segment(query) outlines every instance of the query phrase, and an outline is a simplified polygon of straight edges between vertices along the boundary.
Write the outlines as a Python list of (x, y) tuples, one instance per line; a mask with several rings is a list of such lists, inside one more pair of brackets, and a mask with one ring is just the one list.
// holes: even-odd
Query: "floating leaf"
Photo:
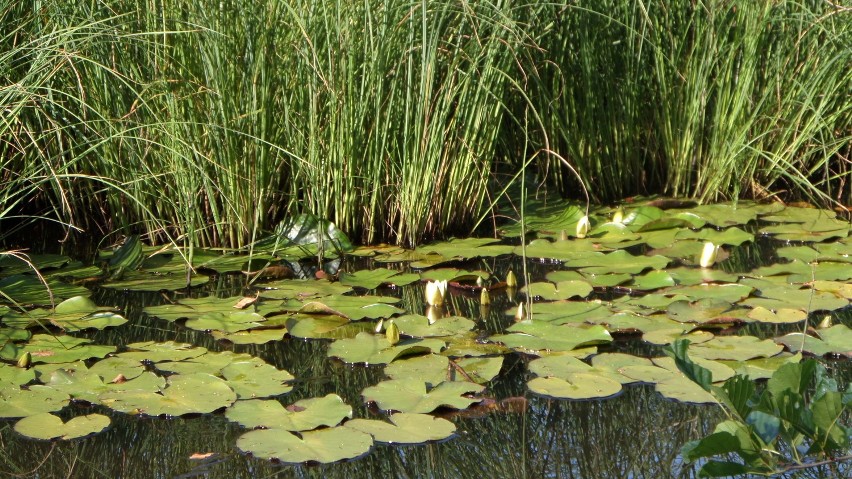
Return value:
[(681, 301), (674, 302), (667, 307), (667, 316), (671, 319), (680, 322), (688, 322), (701, 324), (712, 322), (730, 322), (737, 321), (739, 317), (735, 311), (731, 311), (733, 305), (729, 302), (724, 300), (712, 298), (706, 298), (695, 302)]
[(498, 240), (487, 238), (466, 238), (464, 239), (453, 239), (449, 241), (435, 243), (418, 247), (416, 251), (422, 254), (437, 254), (449, 260), (463, 260), (480, 257), (490, 257), (508, 254), (512, 253), (513, 247), (508, 245), (500, 245)]
[(426, 316), (416, 315), (405, 315), (394, 319), (394, 325), (395, 323), (403, 335), (421, 338), (430, 337), (440, 337), (451, 336), (469, 331), (475, 327), (475, 323), (469, 319), (458, 316), (451, 316), (438, 319), (430, 324), (430, 320)]
[(413, 339), (402, 341), (394, 346), (383, 336), (363, 332), (358, 334), (355, 338), (338, 340), (331, 344), (328, 350), (328, 356), (337, 357), (348, 363), (387, 364), (399, 357), (415, 354), (420, 354), (432, 352), (440, 352), (446, 344), (442, 341), (433, 339)]
[(547, 300), (565, 300), (574, 297), (582, 298), (588, 296), (592, 291), (591, 285), (584, 281), (576, 281), (570, 280), (568, 281), (562, 281), (556, 284), (545, 282), (538, 282), (530, 284), (521, 288), (521, 292), (526, 294), (531, 297)]
[(185, 343), (178, 343), (171, 341), (163, 342), (148, 341), (129, 344), (126, 346), (129, 351), (119, 353), (119, 357), (141, 361), (146, 361), (155, 363), (165, 361), (179, 361), (198, 357), (207, 353), (207, 349), (202, 347), (198, 347)]
[(226, 333), (232, 333), (254, 328), (261, 327), (266, 320), (266, 318), (252, 311), (236, 311), (232, 310), (224, 313), (218, 312), (212, 312), (203, 314), (196, 318), (187, 320), (185, 324), (187, 328), (203, 331), (210, 331), (214, 330)]
[(783, 365), (789, 363), (798, 363), (801, 359), (801, 354), (782, 353), (775, 356), (767, 358), (757, 358), (744, 361), (718, 361), (734, 370), (736, 374), (747, 376), (752, 380), (765, 379), (770, 378), (775, 371)]
[(158, 274), (142, 270), (123, 274), (120, 280), (109, 280), (102, 284), (103, 287), (122, 290), (141, 291), (173, 291), (186, 288), (199, 286), (208, 282), (210, 278), (205, 275), (194, 274), (190, 276), (188, 283), (186, 274)]
[(523, 321), (515, 324), (508, 329), (515, 334), (492, 335), (488, 340), (503, 342), (507, 347), (534, 351), (538, 350), (567, 351), (580, 347), (608, 343), (612, 341), (612, 337), (603, 326), (593, 326), (586, 328), (579, 328), (567, 326), (560, 326), (532, 320), (534, 321)]
[(425, 414), (397, 413), (389, 416), (390, 423), (378, 420), (356, 419), (346, 422), (345, 427), (352, 428), (370, 434), (376, 442), (392, 444), (415, 444), (446, 439), (454, 434), (456, 427), (452, 422)]
[(197, 373), (188, 375), (177, 375), (169, 377), (167, 386), (159, 393), (140, 391), (124, 391), (116, 393), (106, 393), (101, 395), (100, 399), (103, 404), (113, 409), (130, 414), (144, 414), (154, 416), (164, 415), (173, 416), (195, 413), (208, 413), (231, 405), (238, 398), (234, 392), (223, 379), (204, 373)]
[(0, 363), (0, 388), (7, 387), (7, 385), (15, 387), (23, 385), (28, 383), (36, 378), (35, 370), (22, 368), (3, 363)]
[(70, 396), (74, 400), (85, 401), (95, 404), (99, 403), (101, 394), (129, 391), (142, 391), (152, 393), (159, 391), (166, 384), (166, 380), (150, 372), (146, 372), (130, 380), (123, 379), (118, 382), (114, 381), (117, 375), (104, 380), (101, 376), (83, 368), (75, 369), (58, 369), (51, 372), (45, 385)]
[(18, 421), (14, 427), (15, 431), (30, 438), (46, 440), (54, 439), (69, 440), (84, 437), (102, 432), (110, 425), (109, 417), (99, 414), (93, 414), (74, 417), (64, 424), (59, 417), (49, 413), (44, 413), (26, 417)]
[(235, 403), (225, 411), (225, 415), (231, 421), (236, 422), (247, 428), (262, 428), (292, 431), (307, 431), (322, 427), (333, 427), (339, 424), (343, 419), (352, 417), (352, 408), (348, 405), (336, 394), (329, 394), (323, 397), (303, 399), (298, 401), (286, 408), (279, 402), (274, 400), (242, 400)]
[(752, 336), (717, 336), (711, 340), (700, 344), (691, 345), (689, 349), (691, 355), (695, 357), (717, 360), (728, 360), (743, 361), (754, 358), (763, 357), (770, 357), (780, 353), (783, 348), (768, 339), (762, 340)]
[[(591, 322), (596, 319), (609, 317), (612, 313), (606, 305), (599, 301), (558, 301), (554, 302), (536, 303), (532, 306), (531, 316), (534, 321), (548, 322), (557, 325), (567, 323), (587, 321)], [(514, 314), (516, 309), (512, 309), (508, 314)]]
[(383, 381), (374, 386), (364, 389), (363, 394), (365, 401), (375, 402), (380, 409), (414, 413), (428, 413), (440, 407), (449, 407), (457, 409), (464, 409), (480, 400), (463, 396), (467, 394), (481, 392), (485, 387), (474, 383), (458, 381), (452, 382), (443, 382), (432, 388), (427, 390), (427, 385), (421, 380), (414, 378), (406, 378)]
[(282, 280), (263, 284), (265, 289), (261, 291), (261, 298), (278, 299), (292, 299), (303, 300), (335, 295), (341, 295), (353, 291), (351, 287), (342, 284), (338, 282), (333, 282), (326, 280)]
[(545, 239), (535, 239), (523, 248), (519, 246), (514, 249), (513, 253), (519, 256), (525, 252), (527, 257), (536, 258), (543, 258), (563, 261), (586, 257), (590, 253), (596, 253), (600, 252), (602, 248), (592, 239), (587, 239), (563, 240), (552, 242)]
[(700, 284), (691, 286), (679, 286), (663, 290), (662, 293), (669, 296), (674, 296), (678, 295), (687, 297), (692, 301), (708, 298), (727, 301), (731, 303), (735, 303), (749, 296), (754, 289), (750, 286), (739, 284)]
[(830, 354), (848, 357), (852, 357), (852, 330), (844, 324), (840, 324), (824, 329), (818, 331), (819, 337), (797, 333), (791, 333), (775, 340), (777, 342), (786, 346), (793, 352), (804, 351), (818, 356), (822, 356)]
[(586, 255), (580, 258), (571, 259), (565, 262), (565, 267), (579, 268), (585, 273), (597, 274), (618, 273), (624, 273), (637, 274), (647, 269), (659, 270), (663, 268), (668, 264), (670, 260), (662, 256), (634, 256), (624, 250), (619, 250), (606, 254)]
[(468, 379), (479, 384), (483, 384), (488, 382), (495, 378), (499, 373), (502, 367), (504, 358), (500, 357), (481, 357), (463, 358), (456, 361), (456, 364), (464, 373), (456, 371), (451, 371), (451, 376), (454, 376), (455, 380), (460, 380), (466, 375)]
[(19, 274), (0, 279), (0, 290), (5, 296), (0, 296), (0, 300), (5, 302), (7, 297), (16, 303), (22, 305), (50, 305), (51, 301), (55, 301), (78, 296), (86, 296), (92, 294), (88, 289), (78, 286), (71, 285), (55, 280), (48, 280), (46, 285), (37, 277), (31, 275)]
[(761, 306), (757, 306), (747, 313), (748, 318), (758, 322), (780, 324), (795, 323), (803, 321), (807, 318), (807, 312), (796, 309), (781, 308), (774, 312)]
[(282, 309), (286, 311), (299, 312), (305, 314), (319, 313), (324, 314), (334, 314), (355, 321), (367, 318), (373, 319), (386, 318), (405, 312), (391, 304), (398, 302), (398, 298), (378, 296), (329, 296), (303, 302), (296, 300), (289, 300), (284, 303)]
[(425, 383), (429, 386), (434, 386), (446, 380), (450, 371), (450, 362), (447, 357), (434, 354), (428, 354), (426, 355), (395, 361), (385, 367), (385, 374), (392, 379), (416, 379)]
[(260, 360), (250, 360), (234, 362), (223, 368), (221, 374), (240, 399), (259, 398), (284, 394), (292, 390), (292, 386), (288, 383), (295, 378), (288, 372), (277, 368)]
[(406, 274), (385, 268), (377, 268), (372, 270), (362, 270), (351, 273), (341, 273), (339, 280), (341, 284), (349, 286), (355, 286), (367, 289), (374, 289), (383, 284), (392, 284), (398, 286), (403, 286), (419, 280), (420, 276), (416, 274)]
[(23, 417), (60, 410), (68, 404), (70, 399), (65, 393), (46, 386), (35, 385), (25, 390), (14, 387), (10, 388), (6, 387), (0, 388), (0, 418), (10, 418)]
[(92, 358), (100, 358), (115, 351), (115, 347), (90, 344), (91, 340), (67, 336), (43, 334), (36, 334), (28, 342), (21, 345), (15, 344), (9, 344), (0, 353), (0, 357), (9, 360), (16, 360), (23, 354), (30, 353), (33, 363), (63, 363)]
[(622, 384), (611, 379), (594, 374), (584, 373), (569, 373), (564, 378), (550, 377), (537, 377), (528, 382), (529, 389), (536, 394), (563, 399), (570, 399), (575, 400), (605, 398), (613, 396), (621, 391)]
[(212, 336), (216, 339), (222, 341), (228, 341), (235, 344), (265, 344), (270, 342), (283, 340), (288, 332), (286, 328), (269, 328), (267, 329), (257, 329), (227, 333), (219, 331), (213, 331)]
[(287, 463), (301, 463), (311, 461), (322, 463), (329, 463), (358, 457), (368, 453), (373, 444), (372, 435), (346, 427), (337, 427), (319, 430), (303, 432), (300, 436), (275, 429), (256, 430), (243, 434), (237, 441), (237, 447), (241, 450), (259, 458), (274, 459)]
[(760, 306), (770, 310), (789, 309), (796, 309), (808, 312), (809, 311), (826, 310), (830, 311), (843, 308), (849, 305), (849, 300), (838, 297), (831, 293), (818, 291), (809, 288), (801, 289), (797, 287), (782, 287), (765, 287), (760, 290), (759, 295), (745, 300), (743, 304), (755, 307)]
[(334, 315), (295, 315), (287, 320), (287, 329), (290, 335), (294, 337), (309, 339), (338, 339), (354, 337), (357, 333), (373, 330), (372, 325), (366, 322), (352, 322), (345, 318)]

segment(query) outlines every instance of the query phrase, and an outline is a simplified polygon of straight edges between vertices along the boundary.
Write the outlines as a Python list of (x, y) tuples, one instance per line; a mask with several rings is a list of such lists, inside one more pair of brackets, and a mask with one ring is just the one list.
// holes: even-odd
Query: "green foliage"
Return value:
[[(776, 370), (763, 389), (759, 391), (749, 378), (738, 375), (729, 379), (720, 387), (710, 385), (710, 372), (691, 361), (687, 353), (689, 340), (678, 340), (666, 351), (674, 358), (679, 369), (688, 377), (712, 393), (719, 401), (729, 419), (719, 424), (711, 435), (683, 446), (682, 455), (689, 463), (706, 458), (712, 458), (702, 465), (700, 472), (701, 477), (718, 477), (740, 474), (776, 475), (787, 471), (811, 467), (817, 461), (836, 461), (836, 454), (846, 452), (852, 442), (852, 428), (842, 423), (852, 405), (849, 400), (851, 389), (845, 393), (838, 391), (837, 383), (827, 375), (825, 367), (814, 360), (785, 364)], [(714, 459), (720, 456), (727, 458), (738, 457), (738, 462)]]

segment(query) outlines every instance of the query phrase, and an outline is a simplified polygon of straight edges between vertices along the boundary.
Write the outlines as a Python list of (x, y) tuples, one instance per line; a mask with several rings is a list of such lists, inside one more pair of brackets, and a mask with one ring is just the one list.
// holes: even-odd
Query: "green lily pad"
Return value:
[(746, 224), (756, 219), (760, 210), (752, 205), (743, 203), (736, 206), (728, 204), (714, 204), (700, 205), (691, 209), (691, 212), (697, 215), (710, 224), (720, 227), (726, 227)]
[(786, 346), (790, 350), (795, 352), (802, 351), (810, 353), (818, 356), (833, 355), (852, 357), (852, 330), (844, 324), (839, 324), (825, 329), (818, 330), (819, 337), (797, 333), (791, 333), (775, 340), (777, 342)]
[(177, 416), (194, 413), (209, 413), (229, 406), (236, 401), (237, 396), (224, 380), (205, 373), (198, 373), (187, 375), (177, 375), (169, 377), (167, 386), (158, 393), (142, 391), (133, 391), (111, 392), (100, 395), (100, 399), (103, 404), (118, 411), (130, 414), (136, 414)]
[(690, 380), (681, 374), (669, 373), (671, 375), (655, 384), (655, 390), (664, 397), (680, 402), (695, 404), (714, 404), (718, 402), (713, 395), (694, 382)]
[(0, 362), (0, 388), (7, 387), (7, 385), (15, 387), (23, 385), (28, 383), (36, 378), (35, 370), (21, 368)]
[[(577, 205), (562, 201), (558, 201), (547, 203), (535, 200), (528, 200), (525, 209), (524, 221), (527, 232), (536, 231), (541, 236), (552, 235), (558, 235), (564, 230), (573, 234), (576, 230), (576, 225), (585, 214), (585, 210)], [(519, 222), (504, 226), (501, 231), (503, 236), (512, 237), (521, 236), (526, 233), (521, 231), (521, 223)]]
[(35, 385), (25, 390), (17, 388), (0, 388), (0, 418), (11, 418), (31, 416), (42, 413), (58, 411), (67, 405), (70, 399), (68, 395), (62, 392), (46, 386)]
[(374, 386), (366, 388), (362, 393), (365, 401), (376, 403), (379, 409), (413, 413), (428, 413), (440, 407), (448, 407), (458, 409), (464, 409), (480, 400), (464, 396), (468, 394), (481, 392), (485, 387), (478, 384), (463, 381), (443, 382), (428, 390), (425, 382), (415, 378), (384, 380)]
[(451, 371), (451, 376), (454, 376), (455, 380), (460, 380), (465, 376), (477, 384), (483, 384), (488, 382), (495, 378), (499, 373), (503, 365), (504, 357), (500, 356), (498, 357), (479, 357), (461, 358), (456, 361), (456, 365), (464, 371), (465, 375), (455, 371)]
[[(721, 362), (710, 360), (696, 356), (690, 358), (694, 363), (710, 371), (713, 382), (717, 383), (725, 381), (735, 375), (735, 371), (728, 366)], [(653, 363), (658, 366), (678, 374), (681, 374), (673, 358), (667, 357), (652, 358)]]
[(728, 273), (718, 269), (683, 267), (667, 269), (666, 271), (675, 281), (679, 286), (692, 286), (707, 283), (735, 283), (739, 278), (737, 274)]
[(730, 360), (743, 361), (760, 357), (771, 357), (781, 352), (783, 348), (769, 339), (761, 340), (752, 336), (717, 336), (711, 340), (700, 344), (690, 345), (689, 351), (692, 357), (716, 360)]
[(794, 355), (789, 353), (784, 352), (772, 357), (766, 358), (757, 358), (744, 361), (718, 361), (726, 365), (732, 369), (738, 374), (748, 377), (753, 380), (764, 379), (769, 379), (777, 369), (785, 364), (792, 363), (798, 363), (801, 359), (801, 354)]
[(6, 295), (16, 303), (22, 305), (50, 305), (52, 300), (57, 301), (77, 296), (86, 296), (92, 294), (88, 289), (78, 286), (67, 284), (57, 280), (47, 280), (47, 286), (36, 276), (24, 274), (10, 276), (0, 279), (0, 289), (5, 296), (0, 296), (0, 301), (6, 302)]
[(509, 254), (513, 251), (513, 247), (508, 245), (500, 245), (498, 240), (487, 238), (467, 238), (463, 239), (454, 239), (444, 242), (440, 242), (422, 246), (417, 248), (417, 252), (423, 254), (437, 254), (449, 260), (463, 260), (480, 257), (491, 257)]
[(261, 291), (261, 297), (271, 299), (289, 299), (304, 300), (335, 295), (341, 295), (353, 291), (351, 287), (337, 282), (333, 282), (326, 280), (281, 280), (263, 284), (265, 289)]
[(476, 281), (477, 277), (487, 281), (491, 276), (488, 272), (476, 270), (478, 271), (463, 270), (456, 268), (436, 268), (424, 271), (420, 274), (420, 279), (426, 281), (444, 281), (453, 282), (467, 280)]
[(731, 303), (735, 303), (749, 296), (753, 290), (751, 286), (740, 284), (701, 284), (690, 286), (678, 286), (664, 290), (660, 293), (670, 296), (682, 295), (693, 301), (708, 298), (727, 301)]
[(589, 238), (584, 239), (562, 240), (552, 242), (546, 239), (537, 239), (532, 241), (523, 248), (519, 246), (513, 250), (514, 254), (520, 256), (524, 251), (527, 257), (534, 258), (540, 258), (564, 261), (582, 258), (591, 253), (599, 253), (602, 249), (599, 244)]
[(677, 301), (669, 305), (667, 309), (667, 316), (673, 320), (684, 323), (688, 322), (702, 324), (712, 322), (730, 322), (737, 319), (737, 313), (732, 311), (733, 305), (729, 302), (724, 300), (712, 298), (706, 298), (694, 302), (684, 301)]
[(224, 341), (228, 341), (234, 344), (265, 344), (270, 342), (283, 340), (288, 333), (287, 328), (269, 328), (240, 331), (229, 333), (218, 331), (214, 331), (210, 334), (217, 340)]
[(642, 275), (634, 276), (632, 281), (625, 287), (632, 289), (641, 290), (643, 291), (654, 290), (675, 285), (675, 280), (667, 271), (650, 271)]
[(232, 310), (225, 313), (217, 312), (206, 313), (196, 318), (187, 320), (185, 324), (188, 328), (201, 331), (220, 331), (226, 333), (233, 333), (263, 326), (266, 318), (252, 311), (234, 311)]
[(621, 383), (596, 374), (582, 373), (568, 373), (565, 378), (559, 377), (538, 377), (531, 380), (527, 383), (528, 387), (532, 392), (545, 396), (566, 399), (578, 400), (607, 398), (618, 394), (622, 388)]
[(202, 347), (198, 347), (185, 343), (178, 343), (171, 341), (163, 342), (147, 341), (129, 344), (126, 346), (129, 351), (119, 353), (118, 356), (124, 358), (137, 360), (141, 362), (145, 361), (154, 363), (166, 361), (179, 361), (198, 357), (207, 353), (207, 349)]
[(376, 442), (391, 444), (418, 444), (430, 441), (436, 441), (445, 439), (453, 435), (456, 429), (455, 425), (446, 419), (438, 418), (425, 414), (397, 413), (389, 416), (390, 423), (378, 420), (356, 419), (346, 422), (345, 427), (352, 428), (370, 434)]
[(339, 424), (343, 419), (352, 417), (352, 408), (348, 405), (336, 394), (329, 394), (323, 397), (302, 399), (285, 408), (280, 402), (273, 400), (239, 400), (226, 410), (225, 414), (228, 419), (248, 428), (262, 428), (291, 431), (307, 431), (322, 427), (333, 427)]
[(569, 357), (557, 356), (546, 356), (534, 360), (529, 363), (529, 371), (541, 377), (554, 377), (568, 380), (575, 374), (580, 373), (594, 375), (620, 383), (630, 382), (630, 380), (613, 369), (605, 366), (598, 367), (589, 365), (578, 359)]
[[(245, 353), (235, 353), (231, 351), (224, 351), (220, 352), (208, 352), (203, 355), (197, 357), (175, 361), (166, 361), (158, 362), (155, 366), (157, 370), (166, 373), (181, 374), (204, 373), (215, 375), (219, 375), (222, 369), (235, 362), (256, 361), (262, 362), (260, 359)], [(93, 370), (103, 362), (102, 361), (89, 368)], [(138, 365), (140, 364), (134, 360), (127, 360)], [(115, 357), (107, 359), (109, 360), (122, 358)]]
[(256, 430), (243, 434), (237, 441), (237, 447), (241, 450), (259, 458), (274, 459), (287, 463), (300, 463), (312, 461), (322, 463), (330, 463), (347, 459), (351, 459), (364, 455), (372, 448), (373, 440), (371, 435), (354, 429), (341, 426), (334, 428), (303, 432), (300, 436), (274, 429)]
[(221, 370), (222, 376), (237, 395), (238, 399), (257, 398), (280, 395), (290, 392), (293, 387), (288, 383), (295, 378), (287, 371), (278, 369), (271, 365), (265, 363), (261, 360), (235, 361)]
[(69, 440), (88, 436), (103, 432), (110, 424), (109, 417), (99, 414), (93, 414), (74, 417), (64, 424), (59, 417), (49, 413), (43, 413), (22, 418), (14, 426), (15, 431), (22, 435), (36, 439), (48, 440), (52, 439)]
[(849, 306), (849, 300), (827, 292), (816, 291), (810, 288), (786, 287), (780, 286), (776, 287), (765, 287), (761, 289), (758, 296), (749, 298), (741, 303), (754, 307), (760, 306), (770, 310), (789, 309), (796, 309), (808, 312), (823, 310), (831, 311)]
[(831, 238), (844, 238), (848, 236), (850, 224), (847, 220), (837, 219), (835, 214), (828, 210), (820, 210), (804, 208), (788, 208), (775, 215), (762, 218), (768, 221), (784, 222), (780, 224), (765, 226), (759, 231), (763, 234), (769, 234), (780, 240), (789, 241), (804, 241), (819, 242)]
[(176, 303), (145, 307), (143, 311), (147, 314), (171, 322), (181, 319), (190, 318), (198, 318), (211, 313), (225, 314), (234, 311), (234, 305), (243, 297), (239, 296), (227, 298), (220, 298), (212, 296), (198, 298), (188, 298)]
[(358, 333), (374, 329), (371, 325), (365, 322), (352, 322), (345, 318), (334, 315), (295, 315), (288, 319), (286, 324), (290, 335), (294, 337), (308, 339), (338, 339), (354, 337)]
[(469, 331), (475, 327), (475, 323), (471, 320), (460, 316), (451, 316), (438, 319), (430, 324), (430, 320), (426, 316), (416, 315), (405, 315), (394, 319), (394, 322), (399, 329), (401, 334), (418, 338), (451, 336)]
[(592, 291), (591, 285), (584, 281), (573, 281), (569, 280), (560, 282), (555, 284), (548, 282), (538, 282), (530, 284), (521, 288), (521, 292), (526, 294), (534, 298), (540, 298), (544, 300), (565, 300), (574, 297), (583, 298), (589, 295)]
[(607, 254), (599, 253), (565, 261), (565, 267), (577, 268), (581, 269), (583, 273), (596, 274), (621, 273), (638, 274), (647, 269), (658, 270), (662, 269), (668, 264), (670, 260), (662, 256), (635, 256), (624, 250), (618, 250)]
[(560, 326), (533, 320), (517, 322), (507, 330), (513, 334), (492, 335), (488, 340), (501, 342), (510, 348), (531, 351), (543, 350), (558, 351), (568, 351), (581, 347), (608, 343), (612, 341), (612, 337), (604, 327), (597, 325), (586, 328), (580, 328), (565, 326)]
[(416, 379), (425, 383), (430, 387), (435, 386), (446, 380), (450, 371), (450, 361), (447, 357), (434, 354), (428, 354), (426, 355), (395, 361), (385, 367), (385, 374), (392, 379)]
[(348, 363), (387, 364), (400, 357), (431, 352), (440, 352), (445, 346), (445, 342), (434, 339), (416, 339), (404, 340), (392, 346), (384, 335), (378, 335), (362, 332), (354, 338), (337, 340), (331, 344), (328, 350), (328, 356), (338, 358)]
[[(554, 302), (534, 303), (531, 309), (531, 316), (534, 321), (547, 322), (557, 325), (574, 322), (578, 322), (587, 321), (591, 322), (596, 319), (610, 317), (612, 313), (606, 305), (599, 301), (558, 301)], [(514, 307), (507, 314), (514, 315), (516, 310)]]
[(117, 376), (105, 380), (91, 371), (80, 368), (78, 369), (58, 369), (51, 372), (46, 385), (56, 390), (69, 395), (72, 399), (96, 404), (100, 402), (100, 394), (119, 393), (127, 391), (138, 391), (154, 393), (160, 390), (166, 383), (165, 379), (147, 371), (135, 378), (128, 380), (115, 381)]
[(691, 331), (675, 328), (669, 329), (660, 329), (647, 332), (642, 335), (642, 340), (651, 344), (660, 345), (672, 344), (676, 339), (689, 339), (694, 344), (706, 342), (716, 337), (712, 333), (705, 331)]
[(23, 354), (30, 353), (33, 363), (63, 363), (92, 358), (101, 358), (115, 351), (115, 347), (90, 344), (91, 340), (66, 336), (54, 336), (47, 334), (36, 334), (25, 344), (9, 344), (0, 354), (3, 359), (16, 360)]
[(367, 318), (373, 319), (386, 318), (405, 312), (391, 304), (399, 302), (398, 298), (378, 296), (328, 296), (307, 301), (289, 300), (283, 303), (282, 310), (307, 314), (334, 314), (355, 321)]
[(823, 261), (812, 265), (812, 269), (792, 274), (788, 277), (788, 281), (794, 283), (807, 283), (815, 280), (838, 281), (847, 281), (852, 279), (852, 265), (844, 262)]
[(754, 235), (746, 232), (739, 228), (735, 227), (731, 227), (723, 230), (718, 230), (710, 228), (704, 228), (698, 231), (684, 230), (680, 230), (676, 237), (679, 239), (694, 239), (704, 241), (709, 241), (716, 245), (722, 245), (739, 246), (745, 243), (754, 241)]
[(341, 273), (339, 280), (341, 284), (349, 286), (355, 286), (367, 289), (374, 289), (383, 284), (390, 284), (398, 286), (403, 286), (419, 280), (420, 276), (416, 274), (403, 273), (385, 268), (377, 268), (377, 269), (357, 271), (353, 273)]
[(60, 302), (54, 310), (40, 308), (25, 312), (16, 312), (3, 315), (3, 320), (6, 325), (23, 328), (39, 325), (51, 324), (68, 331), (77, 331), (85, 329), (102, 329), (112, 326), (120, 326), (128, 321), (120, 315), (111, 311), (105, 311), (97, 306), (87, 296), (76, 296)]
[(782, 324), (797, 323), (807, 319), (807, 312), (796, 309), (781, 308), (776, 311), (772, 311), (761, 306), (758, 306), (749, 311), (747, 315), (749, 319), (759, 322), (765, 323)]
[(71, 262), (70, 258), (64, 255), (54, 254), (28, 254), (21, 257), (4, 253), (0, 253), (0, 271), (5, 276), (32, 272), (34, 268), (43, 273), (47, 270), (51, 269), (60, 268)]

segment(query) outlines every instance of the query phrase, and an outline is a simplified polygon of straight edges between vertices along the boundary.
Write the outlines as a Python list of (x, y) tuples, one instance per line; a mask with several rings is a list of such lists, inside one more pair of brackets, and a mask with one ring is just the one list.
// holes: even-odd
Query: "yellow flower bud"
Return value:
[(586, 237), (591, 228), (589, 217), (584, 215), (578, 222), (576, 226), (576, 237), (581, 239)]
[(718, 252), (719, 247), (708, 241), (704, 245), (700, 259), (699, 264), (702, 268), (707, 268), (712, 267), (716, 260)]
[(506, 278), (506, 283), (507, 287), (512, 288), (514, 288), (518, 286), (518, 282), (516, 277), (514, 273), (510, 270), (507, 275)]

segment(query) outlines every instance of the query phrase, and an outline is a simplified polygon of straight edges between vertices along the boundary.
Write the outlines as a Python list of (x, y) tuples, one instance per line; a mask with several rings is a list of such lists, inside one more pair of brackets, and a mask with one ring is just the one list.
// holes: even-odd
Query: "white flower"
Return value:
[(425, 298), (428, 304), (434, 306), (442, 305), (446, 294), (447, 286), (447, 280), (442, 281), (428, 282), (425, 288)]
[(622, 223), (624, 219), (624, 212), (623, 208), (619, 207), (620, 208), (617, 208), (614, 214), (611, 222), (614, 223)]
[(591, 228), (589, 217), (585, 214), (578, 222), (576, 226), (576, 237), (581, 239), (585, 238)]
[(712, 267), (716, 260), (718, 252), (719, 247), (708, 241), (704, 245), (700, 259), (699, 264), (702, 268), (707, 268)]

